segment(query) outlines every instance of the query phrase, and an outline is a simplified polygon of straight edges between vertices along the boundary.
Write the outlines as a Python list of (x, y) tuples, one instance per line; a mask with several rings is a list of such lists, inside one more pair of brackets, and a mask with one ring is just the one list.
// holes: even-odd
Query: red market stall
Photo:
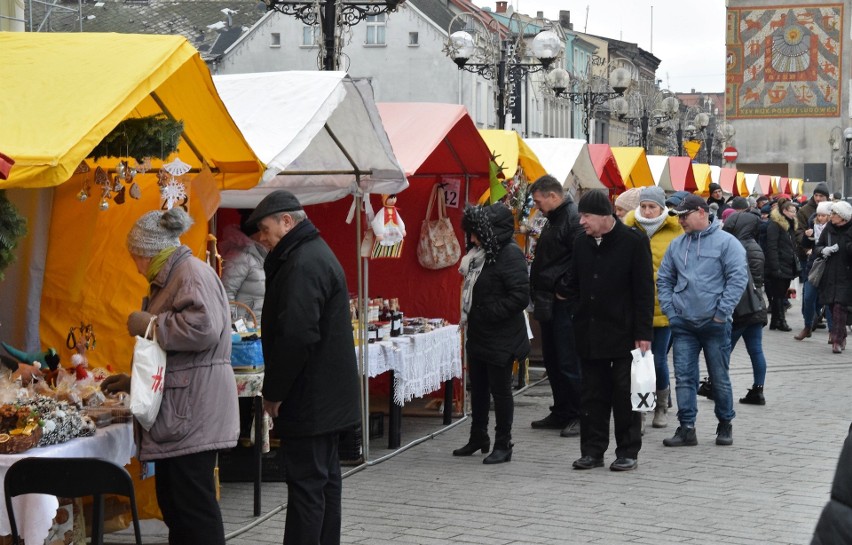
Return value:
[(608, 144), (589, 144), (588, 148), (591, 159), (598, 177), (609, 189), (611, 195), (618, 194), (626, 190), (625, 186), (616, 161), (611, 148)]
[(733, 168), (721, 167), (719, 175), (719, 184), (725, 192), (735, 195), (739, 195), (739, 192), (737, 180), (737, 170)]

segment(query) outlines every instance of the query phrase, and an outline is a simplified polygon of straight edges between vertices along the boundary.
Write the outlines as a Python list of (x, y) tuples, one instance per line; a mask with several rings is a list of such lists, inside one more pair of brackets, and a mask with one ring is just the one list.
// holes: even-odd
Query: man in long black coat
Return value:
[(610, 200), (604, 192), (595, 190), (584, 194), (579, 203), (580, 223), (586, 234), (577, 238), (568, 286), (568, 301), (572, 304), (574, 332), (583, 373), (581, 430), (581, 457), (572, 464), (575, 469), (589, 469), (603, 466), (603, 456), (609, 445), (609, 424), (611, 414), (614, 420), (616, 445), (616, 460), (609, 466), (612, 471), (628, 471), (638, 468), (638, 454), (641, 447), (641, 421), (639, 413), (633, 412), (630, 397), (631, 384), (632, 350), (638, 348), (644, 352), (650, 350), (653, 335), (654, 287), (651, 250), (647, 236), (627, 227), (615, 218)]
[(275, 428), (281, 437), (288, 489), (288, 505), (284, 539), (284, 545), (335, 545), (340, 543), (342, 482), (338, 454), (339, 432), (357, 425), (360, 419), (359, 383), (349, 307), (349, 296), (343, 269), (292, 193), (280, 190), (271, 193), (261, 201), (246, 223), (258, 226), (262, 242), (272, 248), (265, 261), (266, 293), (261, 324), (265, 371), (263, 390), (264, 408), (275, 419)]

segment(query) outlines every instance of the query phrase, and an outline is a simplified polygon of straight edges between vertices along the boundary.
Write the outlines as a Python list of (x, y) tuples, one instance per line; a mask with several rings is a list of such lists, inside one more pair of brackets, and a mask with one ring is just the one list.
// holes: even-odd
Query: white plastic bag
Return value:
[(654, 411), (656, 404), (656, 376), (653, 353), (649, 350), (642, 354), (641, 350), (637, 348), (631, 351), (633, 359), (631, 371), (631, 400), (633, 411), (642, 412), (649, 412)]
[(157, 417), (162, 402), (166, 367), (166, 353), (157, 343), (155, 322), (157, 316), (153, 316), (143, 337), (136, 336), (136, 342), (133, 356), (131, 382), (130, 409), (135, 418), (146, 431), (152, 427)]

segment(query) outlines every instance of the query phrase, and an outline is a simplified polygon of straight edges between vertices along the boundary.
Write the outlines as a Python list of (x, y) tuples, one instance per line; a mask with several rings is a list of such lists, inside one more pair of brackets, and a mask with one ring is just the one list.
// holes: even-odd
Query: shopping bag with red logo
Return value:
[(633, 358), (631, 373), (631, 402), (633, 411), (642, 412), (649, 412), (654, 411), (656, 404), (656, 376), (653, 353), (649, 350), (643, 353), (638, 348), (631, 351)]
[(136, 342), (133, 356), (131, 382), (130, 409), (135, 418), (145, 430), (150, 430), (156, 420), (162, 402), (166, 367), (166, 352), (158, 345), (155, 325), (156, 315), (151, 320), (145, 333), (144, 337), (136, 336)]

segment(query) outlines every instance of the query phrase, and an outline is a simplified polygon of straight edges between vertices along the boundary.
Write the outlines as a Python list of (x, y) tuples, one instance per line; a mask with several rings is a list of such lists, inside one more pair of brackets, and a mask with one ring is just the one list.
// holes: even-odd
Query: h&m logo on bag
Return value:
[(152, 375), (153, 382), (152, 385), (152, 391), (156, 393), (163, 391), (163, 366), (158, 366), (156, 374)]

